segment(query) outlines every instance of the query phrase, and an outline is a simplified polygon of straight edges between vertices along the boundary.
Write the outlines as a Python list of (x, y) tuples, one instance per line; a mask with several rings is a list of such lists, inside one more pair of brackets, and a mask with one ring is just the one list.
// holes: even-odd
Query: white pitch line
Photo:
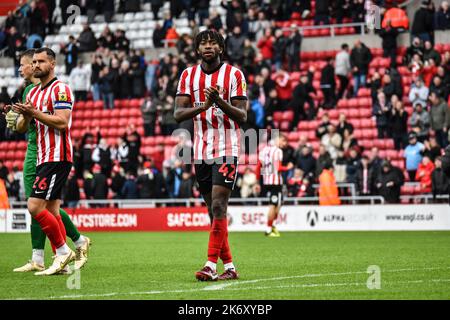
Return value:
[[(247, 283), (255, 283), (265, 281), (274, 281), (291, 279), (306, 278), (318, 277), (327, 276), (336, 276), (356, 274), (366, 274), (368, 271), (358, 271), (356, 272), (329, 273), (317, 274), (308, 274), (295, 276), (291, 276), (268, 278), (256, 279), (225, 283), (216, 285), (212, 285), (204, 288), (203, 290), (222, 290), (227, 287), (235, 285), (239, 285)], [(418, 269), (410, 268), (403, 269), (385, 270), (380, 271), (382, 272), (397, 272), (412, 271), (427, 270), (446, 269), (450, 269), (450, 267), (442, 268), (435, 268), (432, 267), (428, 268), (422, 268)]]
[[(327, 276), (347, 275), (356, 274), (365, 274), (368, 272), (362, 271), (357, 271), (353, 272), (334, 273), (312, 274), (308, 274), (296, 276), (276, 277), (272, 278), (238, 281), (221, 285), (210, 286), (196, 289), (161, 290), (144, 291), (140, 292), (118, 292), (98, 294), (51, 296), (47, 298), (39, 297), (35, 298), (31, 297), (16, 298), (11, 300), (21, 300), (64, 299), (70, 299), (87, 298), (123, 296), (136, 295), (152, 295), (170, 293), (182, 293), (199, 292), (213, 290), (224, 290), (224, 288), (234, 285), (238, 285), (251, 283), (255, 283), (263, 281), (272, 281), (289, 279), (308, 278)], [(312, 287), (318, 287), (325, 286), (329, 287), (338, 286), (347, 286), (366, 285), (366, 283), (322, 283), (318, 284), (286, 285), (274, 286), (252, 287), (230, 288), (226, 289), (226, 291), (234, 291), (257, 290), (281, 288)], [(387, 270), (381, 271), (384, 272), (420, 271), (429, 270), (435, 270), (450, 269), (450, 267), (432, 267), (428, 268), (421, 268), (417, 269), (413, 268)], [(421, 283), (425, 280), (411, 280), (409, 281), (401, 281), (397, 282), (393, 281), (388, 283)], [(432, 279), (427, 282), (450, 282), (450, 279)], [(213, 287), (223, 286), (219, 288), (213, 288)]]

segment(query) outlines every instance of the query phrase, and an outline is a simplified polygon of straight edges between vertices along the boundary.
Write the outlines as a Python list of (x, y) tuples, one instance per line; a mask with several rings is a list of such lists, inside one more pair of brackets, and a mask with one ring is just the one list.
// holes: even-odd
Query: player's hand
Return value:
[(16, 131), (17, 127), (16, 128), (17, 122), (17, 120), (19, 116), (19, 113), (15, 112), (12, 110), (11, 110), (6, 114), (5, 119), (7, 123), (7, 128), (12, 129), (10, 130)]
[(4, 114), (6, 115), (11, 109), (11, 105), (3, 105), (5, 106), (0, 106), (0, 113)]
[(287, 169), (290, 170), (293, 168), (294, 168), (294, 164), (291, 162), (290, 161), (287, 165)]
[(218, 89), (214, 87), (210, 87), (204, 90), (206, 98), (210, 100), (214, 103), (216, 103), (219, 101), (220, 97), (220, 95)]
[(392, 181), (389, 182), (385, 185), (388, 187), (390, 187), (394, 186), (394, 182)]
[(32, 105), (31, 101), (28, 100), (25, 104), (21, 103), (14, 104), (13, 106), (13, 110), (18, 113), (22, 114), (26, 116), (33, 117), (35, 110), (34, 106)]

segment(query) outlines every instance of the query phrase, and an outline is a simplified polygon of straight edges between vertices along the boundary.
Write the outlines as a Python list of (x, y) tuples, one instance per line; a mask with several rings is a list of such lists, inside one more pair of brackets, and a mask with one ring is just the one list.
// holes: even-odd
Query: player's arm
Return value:
[(191, 99), (189, 95), (177, 95), (175, 99), (174, 119), (179, 123), (185, 120), (194, 118), (194, 117), (210, 108), (212, 103), (208, 98), (203, 107), (193, 108), (191, 103)]
[(282, 165), (282, 161), (279, 161), (278, 164), (278, 171), (281, 172), (285, 172), (290, 170), (293, 168), (293, 164), (294, 163), (290, 162), (285, 166)]
[(32, 118), (24, 115), (22, 114), (20, 114), (17, 120), (16, 126), (16, 130), (17, 132), (22, 134), (27, 132), (28, 129)]
[(68, 128), (71, 112), (71, 108), (65, 109), (55, 109), (54, 115), (44, 113), (41, 111), (34, 108), (30, 101), (24, 104), (18, 103), (13, 106), (13, 110), (27, 117), (34, 118), (45, 125), (58, 130), (64, 130)]
[(231, 105), (227, 102), (221, 97), (217, 88), (211, 87), (205, 90), (205, 96), (210, 99), (226, 114), (233, 120), (242, 123), (247, 121), (247, 106), (248, 100), (242, 96), (242, 98), (238, 97), (231, 98)]

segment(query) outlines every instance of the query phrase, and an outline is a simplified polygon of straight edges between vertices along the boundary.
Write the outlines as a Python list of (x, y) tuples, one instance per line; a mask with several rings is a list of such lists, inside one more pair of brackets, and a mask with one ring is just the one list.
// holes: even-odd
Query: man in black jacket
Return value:
[[(445, 148), (445, 152), (441, 159), (442, 159), (442, 169), (448, 178), (450, 178), (450, 145)], [(449, 189), (449, 205), (450, 203), (450, 187)]]
[(415, 12), (412, 26), (411, 31), (411, 37), (417, 36), (423, 41), (433, 41), (434, 35), (434, 12), (430, 11), (431, 4), (429, 0), (424, 0), (421, 4), (420, 9)]
[(330, 59), (322, 70), (320, 84), (324, 97), (324, 101), (322, 107), (325, 109), (331, 109), (335, 107), (335, 88), (336, 88), (334, 68), (333, 63), (333, 59)]
[(357, 40), (354, 47), (351, 52), (350, 57), (350, 61), (355, 81), (354, 90), (354, 96), (358, 96), (357, 95), (359, 88), (365, 86), (366, 82), (366, 78), (368, 71), (369, 64), (372, 58), (371, 52), (368, 47), (359, 40)]
[(432, 191), (433, 197), (435, 200), (437, 195), (445, 195), (449, 194), (450, 188), (450, 179), (445, 173), (442, 168), (442, 159), (443, 158), (439, 157), (435, 159), (435, 168), (433, 172), (432, 173)]
[(391, 165), (391, 163), (387, 160), (385, 160), (382, 165), (382, 168), (379, 175), (376, 180), (376, 185), (379, 195), (383, 196), (387, 203), (400, 203), (400, 193), (401, 187), (404, 183), (404, 177), (403, 173), (400, 168)]
[[(107, 177), (101, 172), (101, 168), (99, 164), (95, 164), (93, 168), (92, 189), (93, 198), (96, 200), (102, 200), (107, 199), (108, 193), (108, 188)], [(100, 207), (104, 205), (96, 205), (96, 207)]]
[(398, 33), (397, 29), (392, 27), (391, 24), (391, 20), (390, 22), (388, 19), (386, 28), (380, 30), (380, 36), (382, 39), (383, 56), (385, 57), (389, 57), (391, 59), (390, 63), (391, 67), (395, 67), (396, 65), (396, 59), (397, 39)]

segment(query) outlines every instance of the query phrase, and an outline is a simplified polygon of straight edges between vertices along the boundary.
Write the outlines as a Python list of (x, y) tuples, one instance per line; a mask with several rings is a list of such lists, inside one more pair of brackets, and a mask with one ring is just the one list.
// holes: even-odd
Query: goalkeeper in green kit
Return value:
[[(8, 128), (21, 133), (28, 132), (28, 141), (23, 173), (25, 190), (25, 194), (27, 198), (30, 196), (36, 177), (37, 147), (36, 136), (36, 127), (33, 119), (27, 119), (11, 110), (6, 115), (6, 119)], [(46, 239), (46, 235), (34, 218), (32, 218), (31, 229), (32, 251), (32, 258), (28, 263), (23, 266), (12, 270), (15, 272), (21, 272), (42, 271), (45, 269), (44, 262), (44, 248)], [(76, 251), (75, 270), (82, 268), (87, 262), (89, 248), (91, 243), (89, 238), (80, 234), (68, 215), (63, 209), (60, 209), (60, 214), (66, 230), (67, 236), (71, 238), (76, 247)], [(20, 57), (20, 74), (29, 85), (25, 89), (22, 98), (22, 102), (25, 103), (26, 97), (29, 91), (35, 86), (39, 84), (39, 80), (33, 77), (33, 59), (34, 49), (29, 49), (22, 53)], [(67, 265), (60, 273), (71, 273)]]

